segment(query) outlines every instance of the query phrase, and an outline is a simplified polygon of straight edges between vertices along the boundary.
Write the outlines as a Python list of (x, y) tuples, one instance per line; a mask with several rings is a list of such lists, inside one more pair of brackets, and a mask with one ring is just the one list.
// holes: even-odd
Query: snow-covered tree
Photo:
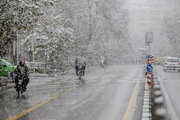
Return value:
[(26, 32), (33, 28), (33, 27), (38, 19), (38, 16), (41, 14), (38, 8), (38, 4), (28, 0), (1, 0), (0, 3), (0, 44), (1, 46), (0, 51), (2, 50), (2, 46), (3, 46), (9, 42), (12, 42), (13, 38), (12, 39), (12, 35), (16, 35), (20, 32)]
[[(77, 0), (60, 0), (62, 1), (54, 0), (34, 0), (30, 2), (25, 0), (27, 6), (31, 8), (35, 7), (35, 11), (32, 11), (32, 19), (30, 19), (33, 23), (22, 22), (23, 24), (27, 24), (28, 28), (22, 29), (19, 30), (21, 34), (21, 38), (27, 40), (32, 41), (30, 37), (28, 40), (29, 36), (35, 35), (35, 59), (41, 61), (45, 59), (49, 62), (55, 58), (61, 62), (62, 57), (69, 55), (69, 56), (73, 56), (80, 55), (86, 57), (89, 62), (97, 62), (100, 57), (104, 55), (108, 56), (112, 58), (118, 56), (119, 58), (130, 51), (131, 48), (128, 39), (128, 16), (127, 11), (123, 8), (124, 4), (124, 0)], [(32, 10), (28, 8), (27, 12)], [(18, 18), (15, 20), (19, 22)], [(17, 18), (21, 17), (15, 16)], [(14, 0), (7, 0), (12, 1)], [(17, 28), (14, 29), (17, 30)]]
[(38, 24), (34, 30), (37, 34), (35, 46), (35, 54), (39, 61), (44, 61), (45, 58), (48, 63), (51, 62), (53, 62), (52, 58), (56, 58), (58, 61), (59, 62), (61, 58), (62, 59), (61, 55), (62, 56), (68, 52), (69, 53), (73, 52), (75, 48), (74, 47), (74, 43), (75, 39), (74, 30), (71, 25), (71, 21), (68, 17), (66, 9), (64, 6), (64, 1), (58, 1), (57, 3), (52, 6), (44, 6), (40, 9), (43, 11), (44, 11), (44, 15), (39, 19)]
[(5, 45), (10, 42), (12, 43), (13, 39), (12, 35), (19, 36), (23, 37), (25, 39), (26, 35), (27, 37), (28, 35), (35, 26), (37, 26), (37, 20), (38, 22), (41, 15), (45, 14), (43, 10), (41, 8), (44, 6), (53, 6), (56, 0), (1, 0), (0, 3), (0, 46), (0, 53)]
[[(54, 55), (54, 57), (58, 57), (65, 52), (71, 49), (73, 49), (72, 46), (73, 48), (74, 37), (75, 37), (73, 33), (75, 31), (72, 28), (68, 27), (61, 26), (57, 26), (55, 29), (54, 27), (52, 28), (48, 27), (48, 31), (47, 32), (51, 34), (49, 35), (43, 36), (39, 36), (37, 39), (37, 41), (35, 47), (36, 47), (35, 52), (36, 54), (45, 55), (47, 60), (50, 60)], [(42, 57), (43, 59), (45, 58), (43, 57)]]
[(171, 51), (169, 54), (175, 56), (180, 57), (180, 33), (179, 35), (180, 31), (180, 15), (179, 8), (180, 2), (177, 1), (176, 6), (172, 12), (171, 10), (171, 13), (166, 16), (164, 22), (163, 27), (164, 31), (162, 32), (166, 33), (167, 36), (169, 40), (170, 45), (172, 46)]
[(114, 58), (114, 57), (118, 59), (122, 57), (123, 57), (123, 55), (128, 53), (131, 49), (128, 37), (128, 15), (126, 10), (124, 8), (123, 10), (124, 1), (122, 0), (121, 2), (116, 0), (104, 0), (100, 1), (96, 1), (95, 3), (94, 10), (93, 18), (92, 16), (93, 22), (93, 29), (91, 45), (92, 53), (95, 48), (95, 52), (94, 56), (100, 56), (98, 57), (104, 56), (104, 54), (110, 58)]

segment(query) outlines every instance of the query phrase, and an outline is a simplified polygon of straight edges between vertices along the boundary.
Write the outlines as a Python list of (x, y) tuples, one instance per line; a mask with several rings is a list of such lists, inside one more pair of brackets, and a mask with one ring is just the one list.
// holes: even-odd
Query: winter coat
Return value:
[(15, 71), (15, 74), (16, 72), (17, 76), (21, 76), (28, 77), (29, 75), (29, 71), (27, 66), (25, 64), (24, 66), (18, 65)]

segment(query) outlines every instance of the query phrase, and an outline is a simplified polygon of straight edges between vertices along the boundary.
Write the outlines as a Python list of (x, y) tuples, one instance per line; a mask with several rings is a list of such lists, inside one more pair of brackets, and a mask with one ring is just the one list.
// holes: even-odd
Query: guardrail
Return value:
[(52, 63), (47, 64), (43, 62), (26, 62), (26, 64), (29, 69), (29, 70), (31, 73), (34, 72), (35, 69), (35, 72), (43, 73), (43, 72), (47, 73), (51, 73), (63, 71), (66, 71), (72, 68), (74, 68), (74, 64), (72, 63), (66, 62), (68, 63), (57, 63), (57, 65), (56, 65)]
[(160, 86), (159, 81), (157, 81), (157, 75), (156, 77), (155, 73), (153, 73), (152, 78), (152, 95), (151, 93), (152, 99), (152, 116), (153, 120), (167, 120), (167, 116), (166, 115), (167, 111), (166, 108), (165, 101), (164, 97), (162, 93), (163, 92)]
[(32, 71), (34, 70), (38, 72), (44, 72), (47, 68), (48, 70), (47, 66), (48, 67), (45, 63), (41, 62), (26, 62), (27, 67), (28, 67), (30, 72), (34, 72)]

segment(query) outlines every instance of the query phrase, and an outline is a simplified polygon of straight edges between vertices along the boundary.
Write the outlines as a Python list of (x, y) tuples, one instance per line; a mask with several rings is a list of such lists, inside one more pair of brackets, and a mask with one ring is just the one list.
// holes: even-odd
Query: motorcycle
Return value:
[(100, 67), (104, 68), (105, 66), (105, 62), (106, 61), (102, 60), (100, 62)]
[(84, 69), (82, 65), (79, 65), (78, 68), (78, 74), (77, 74), (79, 78), (80, 81), (83, 82), (82, 76), (84, 76)]
[(16, 88), (16, 90), (18, 94), (18, 98), (20, 98), (22, 95), (24, 91), (25, 93), (25, 88), (26, 90), (24, 83), (23, 82), (25, 78), (24, 75), (23, 77), (19, 77), (18, 80), (18, 81), (15, 88)]

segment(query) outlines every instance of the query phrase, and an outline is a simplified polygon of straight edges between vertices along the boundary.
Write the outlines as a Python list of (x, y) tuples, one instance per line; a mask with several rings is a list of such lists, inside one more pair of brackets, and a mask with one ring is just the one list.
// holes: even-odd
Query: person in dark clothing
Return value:
[(28, 68), (25, 64), (25, 61), (23, 60), (22, 59), (19, 63), (19, 64), (16, 69), (15, 72), (16, 76), (15, 78), (15, 82), (16, 86), (15, 87), (16, 89), (19, 81), (17, 81), (21, 78), (23, 78), (23, 82), (22, 83), (24, 87), (23, 86), (23, 91), (26, 91), (26, 88), (29, 82), (29, 78), (28, 75), (29, 77), (29, 72)]
[(78, 58), (76, 58), (75, 61), (75, 66), (76, 74), (78, 77)]
[(85, 74), (86, 63), (85, 60), (82, 58), (76, 58), (75, 60), (75, 64), (76, 74), (78, 77), (78, 71), (81, 69), (79, 68), (81, 64), (83, 72), (83, 77)]

